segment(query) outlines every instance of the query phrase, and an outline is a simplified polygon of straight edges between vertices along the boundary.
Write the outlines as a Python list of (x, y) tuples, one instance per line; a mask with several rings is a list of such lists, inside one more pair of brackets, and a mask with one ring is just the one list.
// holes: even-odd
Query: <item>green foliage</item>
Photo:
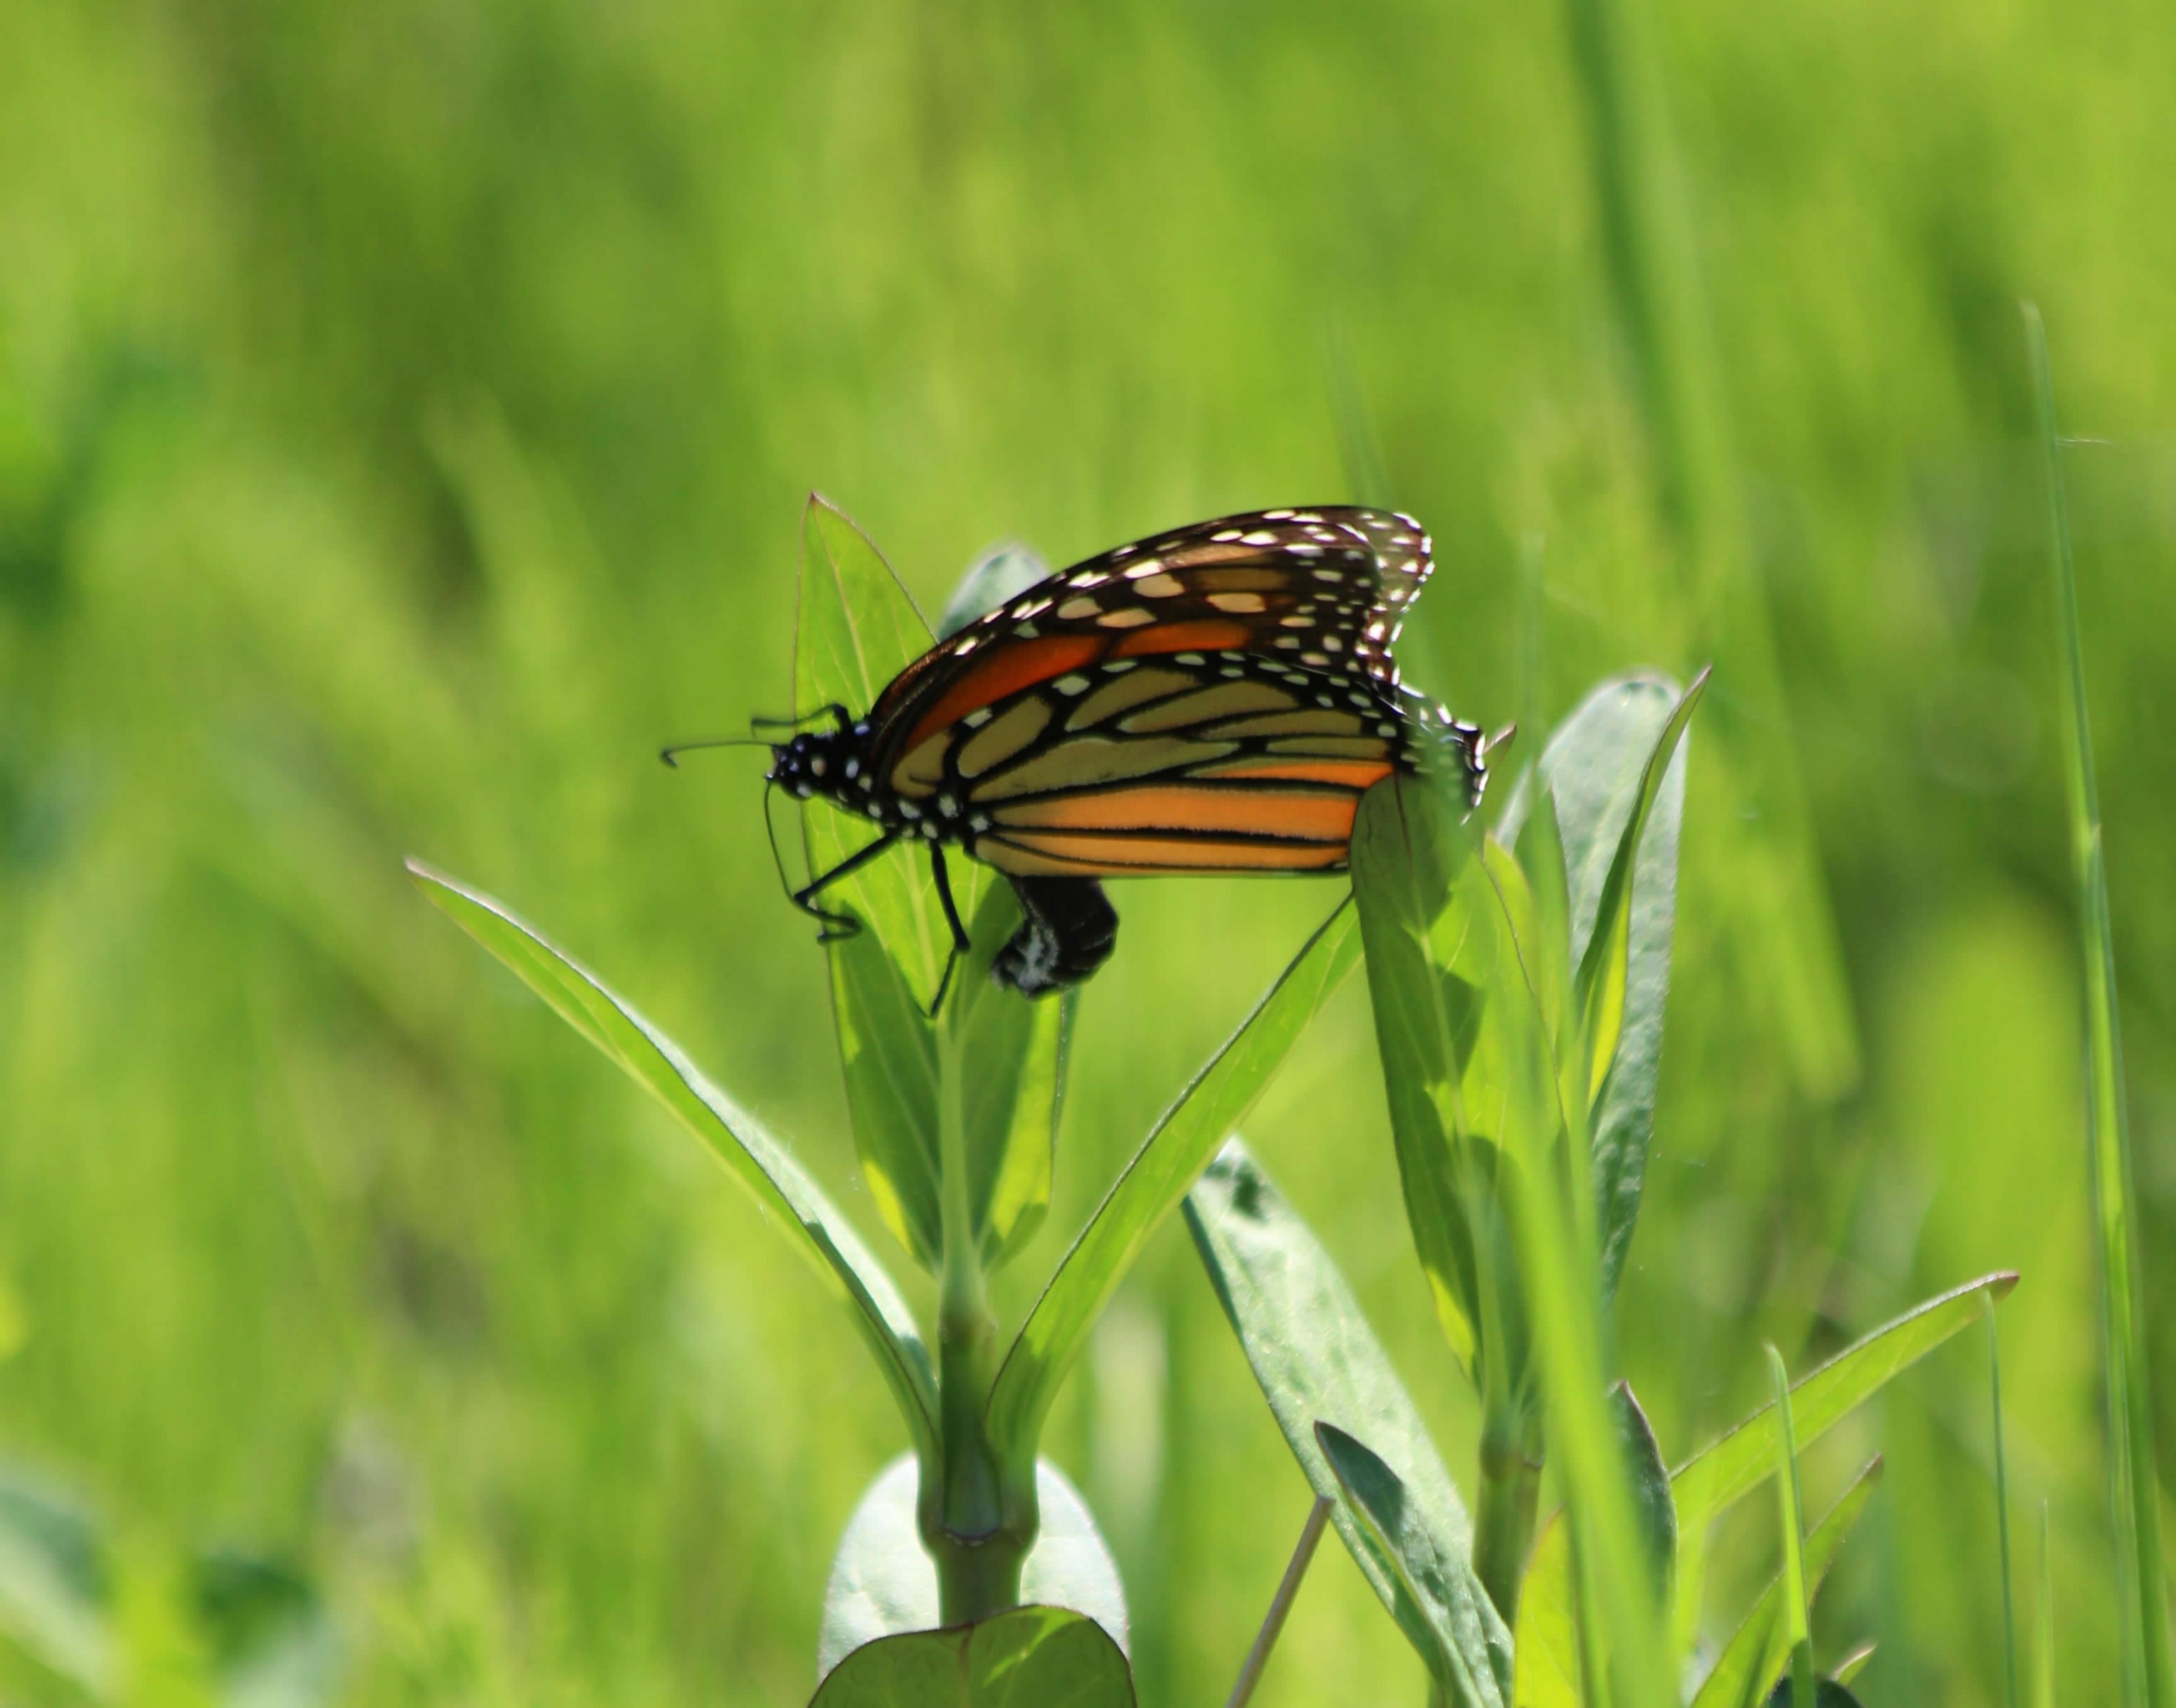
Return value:
[[(1604, 1437), (1616, 1428), (1599, 1410), (1601, 1338), (1579, 1282), (1591, 1248), (1605, 1297), (1623, 1265), (1644, 1180), (1674, 913), (1675, 856), (1684, 796), (1678, 749), (1705, 677), (1681, 695), (1663, 683), (1629, 680), (1597, 689), (1546, 746), (1533, 794), (1513, 797), (1504, 835), (1526, 829), (1522, 865), (1494, 836), (1482, 836), (1432, 779), (1395, 779), (1368, 794), (1354, 827), (1355, 889), (1368, 941), (1370, 986), (1410, 1226), (1446, 1331), (1475, 1382), (1483, 1413), (1477, 1565), (1499, 1607), (1515, 1618), (1544, 1455), (1542, 1369), (1553, 1359), (1594, 1368), (1577, 1379), (1560, 1371), (1553, 1401), (1573, 1406), (1587, 1471), (1611, 1486), (1602, 1498), (1630, 1564), (1638, 1520), (1622, 1486), (1622, 1456)], [(1560, 1291), (1553, 1316), (1537, 1331), (1539, 1288)], [(1581, 1202), (1561, 1205), (1554, 1181), (1568, 1169)], [(1593, 1388), (1593, 1394), (1568, 1400), (1567, 1381)]]
[(818, 1691), (810, 1708), (1133, 1708), (1135, 1699), (1123, 1656), (1094, 1622), (1061, 1609), (1025, 1606), (971, 1627), (894, 1635), (866, 1645), (842, 1662)]
[[(2016, 1284), (2014, 1275), (1985, 1277), (1923, 1304), (1874, 1330), (1792, 1388), (1793, 1428), (1803, 1451), (1927, 1353), (1961, 1330)], [(1687, 1649), (1704, 1588), (1708, 1535), (1717, 1517), (1774, 1474), (1779, 1438), (1773, 1401), (1684, 1463), (1671, 1477), (1671, 1502), (1676, 1520), (1675, 1632), (1679, 1651)], [(1569, 1708), (1575, 1701), (1579, 1663), (1569, 1532), (1559, 1521), (1549, 1525), (1537, 1542), (1521, 1591), (1517, 1625), (1518, 1708)], [(1847, 1495), (1807, 1542), (1809, 1562), (1831, 1555), (1858, 1509)], [(1732, 1643), (1763, 1644), (1775, 1619), (1779, 1603), (1771, 1597), (1749, 1615)], [(1861, 1503), (1880, 1472), (1878, 1459), (1853, 1487)], [(1742, 1656), (1733, 1681), (1754, 1676), (1754, 1651), (1733, 1650)], [(1780, 1669), (1789, 1648), (1778, 1640), (1774, 1664)], [(1808, 1564), (1809, 1580), (1817, 1581), (1824, 1565)]]

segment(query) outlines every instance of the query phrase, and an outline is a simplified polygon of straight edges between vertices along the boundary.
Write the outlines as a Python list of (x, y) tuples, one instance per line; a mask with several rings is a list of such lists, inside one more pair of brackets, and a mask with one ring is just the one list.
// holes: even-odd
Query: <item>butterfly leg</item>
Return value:
[(819, 942), (830, 942), (859, 933), (861, 922), (853, 916), (833, 912), (817, 904), (813, 898), (824, 888), (858, 870), (890, 847), (898, 839), (898, 831), (888, 832), (791, 895), (792, 904), (822, 923)]
[(928, 1012), (932, 1020), (938, 1014), (960, 956), (970, 949), (970, 937), (960, 919), (949, 881), (944, 851), (942, 844), (933, 841), (929, 846), (933, 879), (953, 940), (944, 971)]
[(1077, 984), (1097, 971), (1114, 949), (1118, 920), (1099, 882), (1093, 878), (1008, 875), (1024, 912), (1022, 923), (996, 957), (991, 973), (997, 982), (1032, 998)]

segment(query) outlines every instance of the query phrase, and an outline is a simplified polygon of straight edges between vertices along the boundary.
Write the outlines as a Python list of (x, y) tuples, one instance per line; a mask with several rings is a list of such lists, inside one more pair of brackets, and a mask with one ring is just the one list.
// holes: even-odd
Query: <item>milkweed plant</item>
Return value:
[[(951, 937), (925, 868), (901, 850), (840, 880), (832, 905), (862, 927), (828, 944), (832, 1014), (862, 1180), (892, 1241), (935, 1281), (933, 1319), (919, 1321), (882, 1260), (777, 1137), (614, 990), (488, 895), (416, 863), (423, 891), (708, 1146), (845, 1304), (898, 1408), (906, 1450), (861, 1498), (832, 1564), (814, 1668), (813, 1708), (1134, 1704), (1125, 1590), (1091, 1513), (1037, 1445), (1054, 1401), (1102, 1310), (1160, 1223), (1182, 1211), (1207, 1278), (1318, 1502), (1230, 1700), (1248, 1699), (1326, 1518), (1428, 1673), (1432, 1702), (1466, 1708), (1846, 1704), (1863, 1648), (1814, 1675), (1807, 1608), (1881, 1475), (1874, 1457), (1825, 1514), (1803, 1512), (1796, 1457), (1917, 1359), (1983, 1318), (2016, 1276), (1966, 1278), (1792, 1382), (1778, 1373), (1771, 1401), (1672, 1470), (1612, 1355), (1611, 1303), (1634, 1231), (1653, 1129), (1676, 909), (1678, 848), (1704, 673), (1689, 684), (1636, 672), (1596, 686), (1477, 813), (1448, 780), (1394, 773), (1364, 797), (1353, 829), (1351, 890), (1141, 1140), (1016, 1326), (997, 1319), (989, 1285), (1046, 1216), (1068, 1074), (1072, 997), (1025, 1000), (988, 976), (992, 958), (1019, 923), (1011, 891), (972, 862), (954, 868), (971, 945), (946, 982)], [(1233, 1133), (1318, 1009), (1363, 960), (1409, 1231), (1451, 1357), (1477, 1394), (1483, 1428), (1470, 1477), (1455, 1479), (1342, 1276), (1303, 1217)], [(933, 637), (880, 554), (838, 509), (813, 498), (804, 516), (794, 709), (867, 704)], [(1723, 1513), (1771, 1483), (1782, 1569), (1719, 1648), (1698, 1645), (1708, 1537)], [(945, 612), (948, 633), (1041, 577), (1042, 566), (1016, 550), (977, 563)], [(811, 871), (835, 867), (867, 830), (819, 803), (802, 815)]]

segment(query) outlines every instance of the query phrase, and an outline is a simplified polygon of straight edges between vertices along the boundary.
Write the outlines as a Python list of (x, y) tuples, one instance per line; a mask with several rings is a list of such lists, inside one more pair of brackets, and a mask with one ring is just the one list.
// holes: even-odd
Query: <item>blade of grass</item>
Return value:
[(2044, 1499), (2041, 1504), (2039, 1531), (2040, 1553), (2036, 1621), (2035, 1685), (2032, 1708), (2055, 1708), (2055, 1622), (2048, 1503)]
[(1782, 1357), (1772, 1343), (1765, 1347), (1776, 1409), (1777, 1482), (1784, 1563), (1783, 1618), (1790, 1646), (1793, 1708), (1815, 1708), (1815, 1683), (1813, 1671), (1802, 1498), (1795, 1432), (1792, 1426), (1790, 1383)]
[[(1765, 1699), (1790, 1659), (1790, 1631), (1782, 1617), (1787, 1586), (1786, 1575), (1779, 1570), (1733, 1633), (1693, 1700), (1692, 1708), (1742, 1708)], [(1880, 1482), (1885, 1463), (1878, 1455), (1866, 1465), (1806, 1537), (1803, 1551), (1803, 1574), (1809, 1594), (1817, 1595), (1825, 1578)], [(1839, 1674), (1852, 1664), (1847, 1657)]]
[[(2015, 1272), (2001, 1271), (1982, 1277), (1929, 1300), (1872, 1332), (1800, 1380), (1792, 1389), (1793, 1420), (1803, 1444), (1809, 1445), (1892, 1378), (1977, 1318), (1982, 1294), (1999, 1302), (2018, 1280)], [(1682, 1537), (1704, 1527), (1726, 1508), (1762, 1482), (1772, 1471), (1776, 1413), (1771, 1401), (1680, 1466), (1672, 1476)]]
[(1988, 1352), (1995, 1492), (1999, 1540), (1999, 1559), (2002, 1591), (2005, 1700), (2008, 1708), (2020, 1708), (2017, 1645), (2013, 1586), (2013, 1573), (2006, 1466), (2005, 1432), (2004, 1428), (1999, 1332), (1991, 1301), (1984, 1308)]
[(781, 1228), (798, 1236), (794, 1245), (853, 1303), (856, 1321), (906, 1417), (917, 1451), (927, 1458), (935, 1447), (936, 1394), (930, 1360), (914, 1319), (889, 1274), (777, 1138), (702, 1074), (673, 1042), (597, 979), (493, 899), (411, 860), (407, 869), (427, 896), (525, 982), (558, 1014), (651, 1095), (710, 1150)]
[(2137, 1218), (2101, 819), (2083, 667), (2075, 565), (2060, 463), (2059, 432), (2045, 327), (2035, 304), (2022, 305), (2043, 456), (2059, 646), (2066, 798), (2080, 911), (2086, 993), (2089, 1145), (2097, 1220), (2110, 1465), (2126, 1702), (2168, 1708), (2176, 1700), (2161, 1549), (2150, 1373), (2137, 1257)]
[(1314, 1014), (1346, 976), (1359, 954), (1359, 932), (1349, 902), (1334, 911), (1234, 1034), (1178, 1096), (1139, 1148), (1059, 1265), (1007, 1354), (985, 1407), (992, 1440), (1007, 1457), (1008, 1475), (1031, 1471), (1042, 1422), (1096, 1317), (1154, 1228), (1180, 1202), (1221, 1144), (1243, 1118)]

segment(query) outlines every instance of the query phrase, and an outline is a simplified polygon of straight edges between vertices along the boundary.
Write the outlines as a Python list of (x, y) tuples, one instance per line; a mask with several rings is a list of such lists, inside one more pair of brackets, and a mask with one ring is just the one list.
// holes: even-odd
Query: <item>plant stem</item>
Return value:
[(1299, 1540), (1229, 1698), (1226, 1708), (1246, 1708), (1287, 1618), (1326, 1526), (1335, 1504), (1329, 1497), (1318, 1497), (1313, 1504)]
[(1542, 1468), (1515, 1444), (1493, 1445), (1484, 1438), (1476, 1500), (1473, 1568), (1506, 1625), (1515, 1625), (1520, 1587), (1532, 1540)]
[(1019, 1606), (1020, 1576), (1038, 1526), (1032, 1485), (1008, 1502), (998, 1458), (989, 1441), (984, 1408), (997, 1364), (998, 1325), (989, 1307), (987, 1282), (968, 1187), (962, 1101), (963, 1048), (956, 1022), (961, 996), (957, 992), (936, 1028), (939, 1063), (939, 1119), (944, 1249), (938, 1316), (941, 1488), (922, 1490), (920, 1516), (923, 1541), (938, 1572), (941, 1620), (946, 1626), (976, 1622)]

